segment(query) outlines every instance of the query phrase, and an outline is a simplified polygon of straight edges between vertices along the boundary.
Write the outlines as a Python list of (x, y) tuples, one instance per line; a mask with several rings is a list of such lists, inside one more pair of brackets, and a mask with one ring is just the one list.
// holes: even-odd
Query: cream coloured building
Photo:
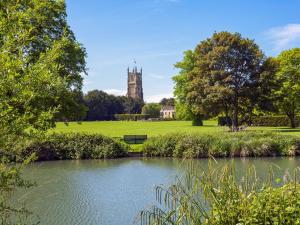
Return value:
[(164, 119), (174, 119), (175, 117), (175, 107), (173, 106), (162, 106), (161, 110), (160, 111), (160, 117)]

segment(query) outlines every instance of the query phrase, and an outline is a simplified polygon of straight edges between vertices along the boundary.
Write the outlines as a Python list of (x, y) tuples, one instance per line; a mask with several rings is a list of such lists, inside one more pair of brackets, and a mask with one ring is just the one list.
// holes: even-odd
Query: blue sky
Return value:
[(88, 56), (87, 60), (88, 74), (84, 81), (84, 92), (95, 89), (103, 90), (115, 94), (126, 94), (127, 66), (132, 67), (135, 58), (138, 67), (143, 67), (144, 96), (147, 102), (158, 102), (161, 98), (172, 96), (173, 88), (173, 83), (171, 79), (178, 71), (174, 68), (174, 64), (182, 59), (183, 51), (194, 48), (200, 41), (211, 36), (213, 32), (224, 31), (239, 32), (244, 36), (255, 40), (259, 45), (266, 55), (275, 56), (284, 49), (300, 46), (300, 0), (294, 0), (167, 0), (67, 0), (68, 21), (77, 38), (87, 49)]

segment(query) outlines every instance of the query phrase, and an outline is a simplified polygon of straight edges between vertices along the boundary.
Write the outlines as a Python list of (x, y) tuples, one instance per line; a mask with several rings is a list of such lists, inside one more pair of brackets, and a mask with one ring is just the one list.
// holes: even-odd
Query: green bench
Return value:
[(123, 139), (125, 143), (130, 144), (140, 144), (145, 143), (143, 142), (147, 140), (147, 135), (124, 135)]

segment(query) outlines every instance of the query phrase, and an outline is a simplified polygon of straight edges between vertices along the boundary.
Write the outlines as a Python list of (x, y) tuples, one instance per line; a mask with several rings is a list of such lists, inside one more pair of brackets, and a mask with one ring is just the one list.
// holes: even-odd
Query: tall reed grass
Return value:
[(299, 168), (295, 171), (294, 176), (285, 175), (282, 179), (275, 179), (273, 172), (270, 169), (268, 178), (264, 181), (257, 177), (255, 167), (249, 167), (243, 176), (237, 176), (236, 169), (233, 164), (229, 164), (216, 169), (211, 166), (206, 170), (203, 170), (190, 166), (185, 174), (182, 178), (178, 178), (175, 184), (168, 187), (157, 186), (155, 190), (157, 203), (158, 205), (140, 212), (140, 221), (142, 225), (259, 225), (266, 224), (289, 225), (300, 224), (300, 185), (298, 181), (299, 177)]

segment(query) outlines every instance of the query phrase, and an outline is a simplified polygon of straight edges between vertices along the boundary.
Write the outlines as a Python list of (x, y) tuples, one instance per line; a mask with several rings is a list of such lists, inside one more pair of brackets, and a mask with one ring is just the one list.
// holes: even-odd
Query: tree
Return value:
[(0, 121), (0, 207), (0, 221), (4, 224), (15, 224), (20, 215), (27, 211), (8, 204), (12, 201), (6, 201), (7, 197), (11, 196), (11, 191), (21, 187), (31, 186), (20, 177), (19, 165), (15, 166), (8, 160), (12, 157), (4, 157), (8, 155), (18, 156), (18, 146), (26, 145), (27, 141), (41, 136), (50, 128), (55, 126), (56, 115), (63, 115), (68, 117), (73, 110), (69, 110), (71, 106), (78, 106), (74, 98), (81, 89), (82, 80), (81, 73), (84, 72), (85, 64), (84, 59), (85, 53), (81, 46), (77, 43), (65, 20), (66, 14), (64, 1), (48, 0), (22, 0), (18, 1), (2, 0), (0, 4)]
[(191, 109), (187, 101), (188, 87), (188, 74), (194, 69), (195, 63), (195, 59), (194, 54), (192, 50), (189, 50), (184, 52), (184, 57), (182, 61), (176, 63), (175, 66), (176, 68), (180, 69), (179, 74), (174, 76), (173, 78), (172, 78), (175, 84), (174, 91), (175, 100), (176, 116), (177, 119), (185, 120), (189, 120), (194, 118), (193, 114)]
[(89, 91), (84, 97), (84, 101), (88, 109), (86, 120), (92, 121), (99, 120), (113, 120), (115, 114), (119, 114), (124, 112), (124, 108), (123, 104), (122, 99), (113, 95), (110, 95), (102, 91), (96, 90), (92, 90), (94, 91)]
[(145, 104), (142, 109), (142, 114), (147, 114), (151, 117), (149, 118), (158, 118), (160, 117), (160, 113), (161, 107), (158, 103), (147, 103), (149, 104)]
[(254, 94), (252, 96), (251, 103), (253, 111), (255, 111), (255, 114), (276, 113), (278, 113), (278, 110), (275, 104), (275, 103), (278, 99), (278, 98), (275, 94), (274, 96), (274, 91), (279, 89), (278, 88), (280, 87), (280, 83), (276, 78), (276, 73), (278, 69), (278, 61), (277, 59), (272, 57), (268, 57), (263, 63), (261, 67), (260, 74), (259, 72), (258, 88)]
[(60, 46), (60, 52), (53, 61), (54, 65), (58, 66), (56, 69), (60, 77), (63, 78), (68, 90), (61, 98), (57, 98), (51, 102), (50, 99), (43, 104), (55, 105), (61, 108), (60, 113), (55, 114), (55, 118), (64, 120), (75, 119), (84, 115), (85, 109), (79, 100), (77, 94), (81, 92), (82, 84), (82, 74), (86, 74), (85, 50), (80, 43), (77, 42), (73, 33), (67, 23), (66, 5), (64, 0), (24, 0), (18, 1), (2, 0), (0, 4), (1, 27), (0, 32), (0, 45), (6, 45), (10, 41), (11, 49), (5, 49), (12, 53), (24, 56), (23, 63), (23, 71), (39, 62), (41, 55), (50, 50), (52, 46), (64, 39), (64, 44)]
[(129, 114), (140, 114), (144, 105), (144, 104), (143, 100), (131, 98), (132, 97), (122, 96), (121, 95), (120, 99), (122, 103), (124, 108), (124, 112), (122, 113)]
[(250, 100), (252, 96), (257, 90), (260, 69), (264, 61), (264, 55), (256, 44), (251, 39), (243, 38), (237, 33), (221, 32), (219, 33), (214, 33), (212, 37), (201, 42), (196, 48), (194, 53), (196, 60), (195, 68), (188, 74), (188, 93), (187, 98), (194, 112), (199, 113), (204, 112), (208, 112), (217, 114), (223, 111), (232, 112), (233, 122), (233, 130), (238, 131), (240, 108), (243, 102)]
[(289, 50), (283, 51), (277, 58), (279, 65), (278, 72), (276, 73), (276, 77), (280, 85), (279, 89), (274, 91), (274, 94), (278, 97), (278, 101), (276, 103), (278, 108), (280, 112), (282, 112), (286, 114), (290, 120), (291, 128), (295, 128), (296, 124), (295, 123), (295, 118), (296, 114), (300, 112), (300, 48), (295, 48)]
[(159, 104), (165, 106), (174, 106), (175, 105), (175, 101), (174, 98), (163, 98), (160, 102)]

